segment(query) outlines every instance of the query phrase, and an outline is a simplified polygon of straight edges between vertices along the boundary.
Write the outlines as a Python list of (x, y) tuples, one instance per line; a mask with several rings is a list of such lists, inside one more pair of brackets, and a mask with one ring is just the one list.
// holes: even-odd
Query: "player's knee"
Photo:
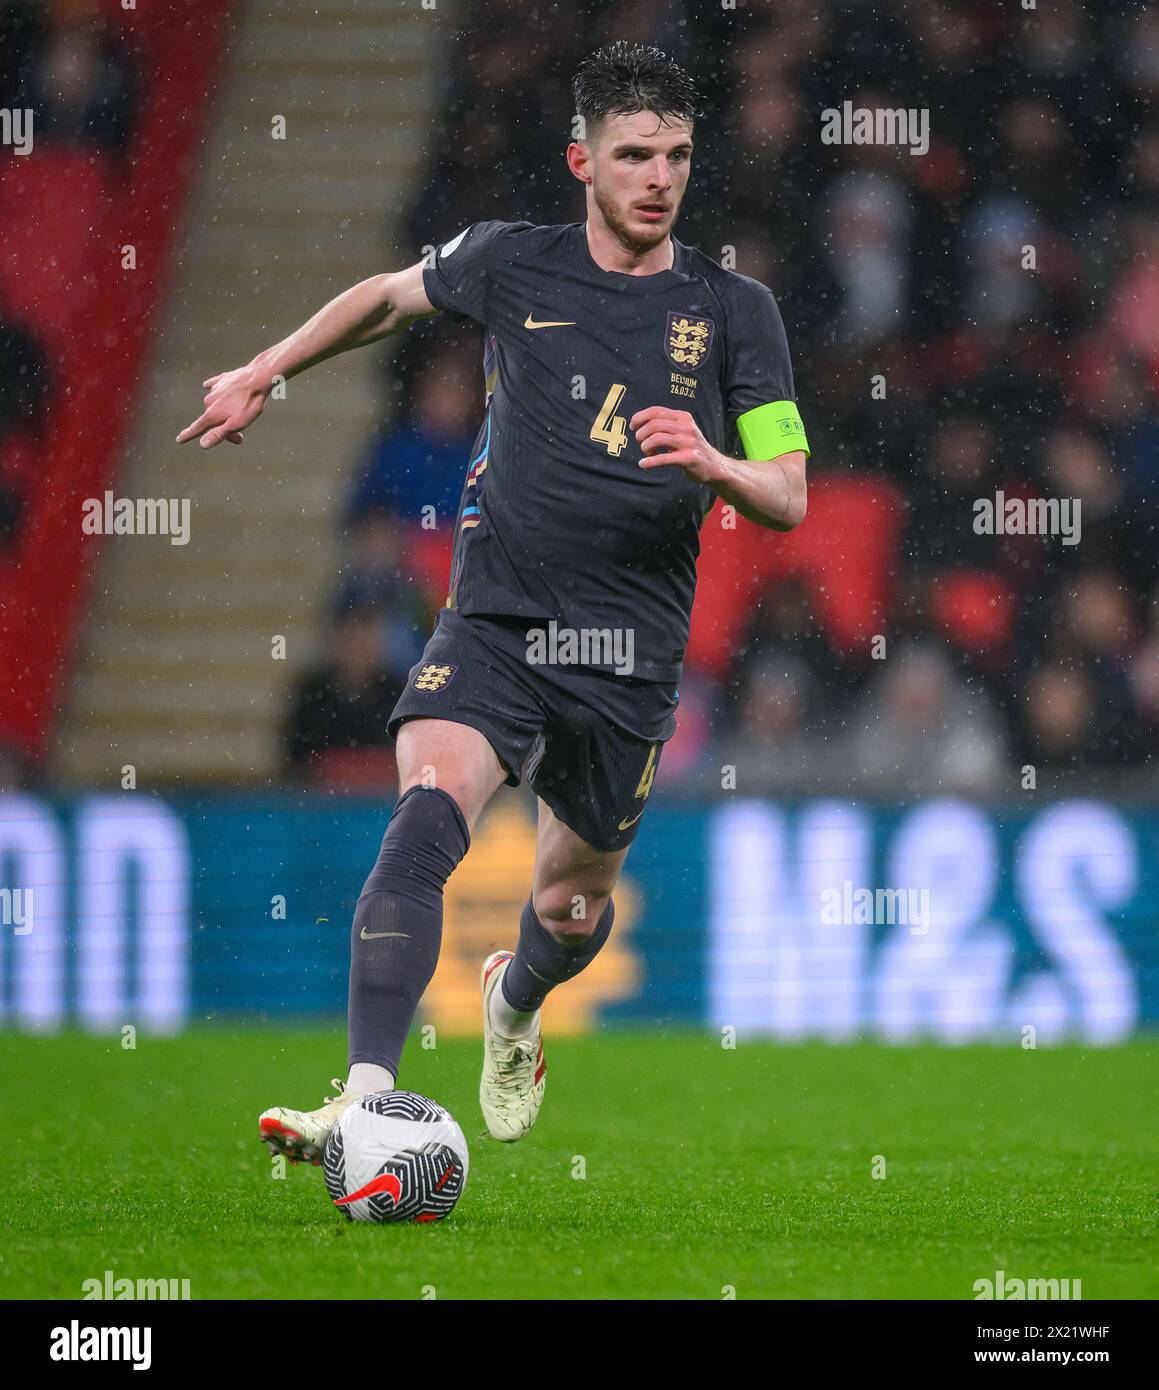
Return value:
[(486, 739), (475, 729), (440, 720), (413, 719), (401, 724), (396, 742), (400, 798), (417, 787), (429, 790), (440, 789), (457, 804), (470, 832), (497, 787), (505, 780), (506, 772)]
[(597, 928), (611, 896), (606, 892), (584, 892), (575, 885), (563, 883), (552, 885), (536, 893), (533, 898), (535, 914), (544, 928), (565, 947), (579, 948), (585, 945)]
[(384, 837), (377, 862), (363, 889), (363, 898), (379, 894), (401, 893), (405, 896), (423, 896), (432, 892), (439, 894), (453, 870), (465, 855), (470, 843), (470, 832), (460, 807), (453, 797), (441, 789), (412, 787), (400, 796)]
[(473, 831), (474, 825), (482, 808), (477, 790), (468, 778), (449, 772), (444, 776), (433, 775), (433, 768), (425, 767), (420, 774), (410, 777), (399, 777), (399, 801), (411, 791), (427, 792), (440, 791), (457, 806), (469, 831)]

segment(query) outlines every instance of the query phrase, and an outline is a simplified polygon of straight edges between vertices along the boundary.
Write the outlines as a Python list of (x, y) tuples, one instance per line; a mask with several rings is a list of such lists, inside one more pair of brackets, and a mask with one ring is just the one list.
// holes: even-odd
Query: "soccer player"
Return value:
[(617, 43), (584, 60), (572, 85), (583, 137), (566, 148), (567, 167), (586, 188), (586, 221), (553, 227), (490, 220), (473, 224), (442, 245), (430, 262), (368, 279), (339, 296), (289, 337), (239, 369), (210, 378), (204, 411), (177, 439), (237, 443), (262, 410), (274, 382), (440, 311), (482, 327), (487, 405), (461, 493), (447, 602), (388, 724), (397, 746), (400, 794), (353, 917), (349, 997), (349, 1073), (337, 1096), (313, 1112), (274, 1107), (260, 1117), (260, 1137), (278, 1151), (316, 1164), (337, 1116), (357, 1096), (394, 1087), (405, 1040), (440, 953), (444, 884), (468, 851), (472, 829), (495, 790), (526, 775), (539, 800), (535, 869), (514, 952), (498, 951), (482, 964), (484, 1056), (479, 1099), (488, 1130), (499, 1141), (518, 1141), (535, 1123), (546, 1085), (539, 1010), (548, 994), (589, 966), (613, 929), (613, 890), (646, 805), (664, 743), (671, 736), (694, 592), (700, 528), (717, 497), (757, 524), (787, 532), (805, 517), (807, 443), (797, 407), (785, 331), (771, 291), (674, 239), (672, 232), (689, 179), (698, 93), (686, 72), (656, 48)]

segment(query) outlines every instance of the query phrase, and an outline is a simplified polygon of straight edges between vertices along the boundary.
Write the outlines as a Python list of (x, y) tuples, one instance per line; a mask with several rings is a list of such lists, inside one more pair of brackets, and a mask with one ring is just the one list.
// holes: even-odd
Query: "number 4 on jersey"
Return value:
[(618, 458), (627, 443), (627, 418), (614, 414), (625, 396), (626, 386), (614, 383), (609, 390), (600, 409), (590, 432), (590, 438), (606, 445), (608, 453)]

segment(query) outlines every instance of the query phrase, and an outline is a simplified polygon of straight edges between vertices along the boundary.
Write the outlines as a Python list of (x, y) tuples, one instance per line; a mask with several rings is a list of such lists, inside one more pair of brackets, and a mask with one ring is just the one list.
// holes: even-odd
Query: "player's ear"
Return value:
[(586, 184), (590, 184), (592, 180), (590, 169), (592, 158), (590, 147), (586, 142), (571, 142), (567, 148), (566, 159), (572, 175)]

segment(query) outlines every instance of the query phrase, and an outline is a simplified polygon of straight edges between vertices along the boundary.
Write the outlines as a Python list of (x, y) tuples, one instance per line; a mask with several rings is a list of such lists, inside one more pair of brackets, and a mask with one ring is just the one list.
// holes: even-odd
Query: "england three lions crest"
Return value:
[(702, 364), (710, 349), (713, 333), (713, 323), (711, 319), (671, 312), (668, 316), (665, 350), (667, 358), (673, 366), (683, 371), (696, 371)]
[(450, 680), (457, 670), (456, 665), (424, 664), (420, 667), (418, 675), (412, 683), (413, 689), (423, 692), (433, 692), (441, 690)]

